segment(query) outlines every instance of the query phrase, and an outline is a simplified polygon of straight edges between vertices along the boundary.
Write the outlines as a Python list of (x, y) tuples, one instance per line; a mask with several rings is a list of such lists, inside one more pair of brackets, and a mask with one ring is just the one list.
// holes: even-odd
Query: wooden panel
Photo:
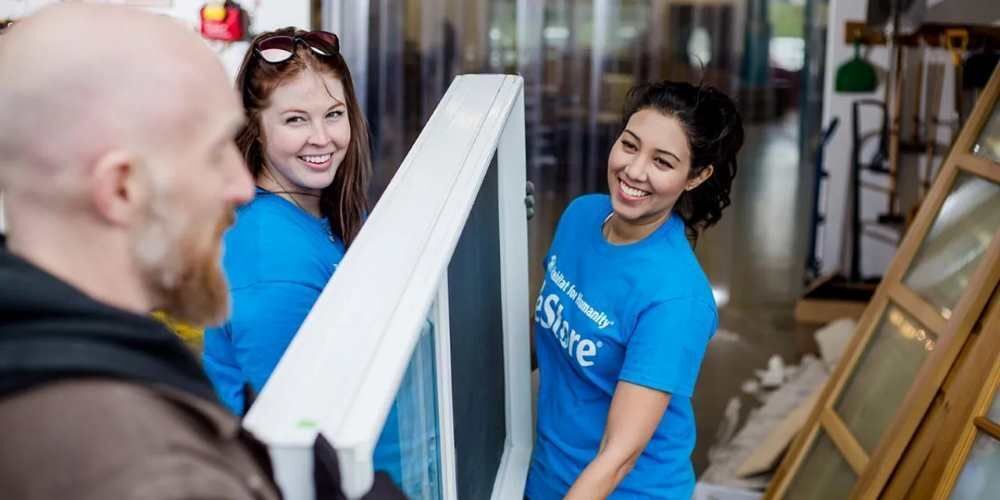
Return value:
[[(967, 392), (968, 388), (959, 384), (962, 384), (961, 375), (966, 368), (975, 349), (980, 345), (981, 333), (982, 328), (980, 322), (974, 329), (967, 338), (957, 359), (942, 384), (941, 393), (948, 397), (946, 402), (950, 407), (954, 408), (957, 401), (963, 392)], [(996, 294), (994, 294), (994, 300), (996, 300)], [(985, 348), (989, 349), (988, 344)], [(983, 378), (987, 375), (984, 373)]]
[[(896, 419), (879, 446), (871, 455), (872, 467), (865, 471), (853, 491), (853, 495), (868, 498), (877, 496), (893, 471), (903, 451), (909, 443), (917, 427), (927, 414), (928, 408), (964, 343), (968, 333), (979, 317), (1000, 276), (1000, 238), (994, 237), (977, 270), (972, 276), (964, 294), (956, 306), (937, 347), (921, 370)], [(1000, 88), (1000, 68), (998, 68), (976, 109), (957, 141), (953, 153), (946, 161), (942, 177), (938, 179), (914, 223), (914, 228), (908, 233), (903, 245), (910, 245), (905, 255), (897, 254), (891, 270), (893, 274), (883, 287), (898, 283), (906, 269), (902, 263), (896, 265), (898, 260), (909, 264), (937, 214), (957, 175), (956, 158), (968, 159), (965, 154), (985, 121), (987, 106), (991, 112)], [(978, 169), (987, 167), (980, 162), (968, 161)], [(913, 237), (915, 231), (919, 236), (919, 240)]]
[[(977, 337), (962, 346), (960, 357), (946, 373), (947, 377), (940, 393), (920, 424), (922, 430), (906, 449), (906, 459), (900, 464), (888, 489), (881, 492), (885, 498), (896, 498), (904, 495), (914, 498), (927, 498), (933, 490), (946, 465), (951, 451), (960, 437), (971, 412), (976, 390), (980, 387), (990, 363), (1000, 351), (1000, 339), (996, 333), (982, 343)], [(990, 161), (956, 150), (956, 154), (961, 170), (995, 181), (1000, 175), (1000, 169)], [(997, 279), (995, 274), (997, 255), (984, 255), (979, 274), (992, 274), (978, 284), (982, 289), (992, 291)], [(956, 345), (946, 346), (940, 348), (944, 353), (936, 357), (946, 359), (938, 365), (939, 370), (945, 370), (948, 351), (960, 348)], [(975, 323), (976, 307), (973, 303), (964, 323)], [(985, 315), (994, 317), (998, 306), (995, 300)], [(991, 250), (996, 250), (997, 241), (992, 241)], [(902, 303), (909, 305), (910, 299), (900, 299)], [(947, 339), (953, 344), (958, 344), (957, 339)], [(969, 283), (969, 289), (978, 285)], [(995, 325), (994, 330), (1000, 329), (1000, 325)], [(972, 298), (966, 301), (978, 302)], [(917, 309), (914, 314), (921, 314)]]
[(884, 498), (905, 498), (917, 500), (931, 497), (950, 457), (952, 451), (962, 434), (964, 425), (971, 415), (977, 393), (972, 389), (988, 377), (990, 353), (1000, 352), (1000, 337), (994, 336), (993, 342), (982, 342), (983, 319), (993, 314), (1000, 304), (1000, 294), (995, 292), (985, 312), (968, 337), (959, 355), (945, 379), (927, 414), (904, 453), (883, 494)]
[(821, 414), (821, 424), (832, 440), (837, 448), (858, 475), (864, 471), (869, 461), (869, 457), (838, 416), (832, 410), (828, 409)]
[(933, 498), (938, 499), (948, 498), (974, 440), (976, 427), (969, 422), (972, 416), (981, 415), (985, 412), (1000, 381), (1000, 287), (996, 287), (990, 305), (981, 321), (981, 329), (975, 346), (971, 349), (968, 360), (961, 366), (957, 368), (960, 372), (955, 381), (953, 398), (956, 410), (948, 415), (942, 427), (953, 433), (958, 432), (959, 436), (952, 441), (943, 440), (937, 444), (931, 458), (935, 468), (929, 471), (934, 474), (942, 461), (941, 473), (936, 475), (939, 480)]
[(859, 480), (854, 491), (865, 496), (876, 496), (884, 485), (917, 427), (927, 412), (930, 403), (953, 364), (972, 327), (976, 323), (1000, 276), (1000, 238), (994, 238), (981, 263), (979, 270), (973, 276), (964, 295), (955, 309), (944, 334), (939, 340), (936, 348), (925, 362), (912, 388), (901, 406), (901, 410), (877, 449), (871, 454), (872, 462), (876, 465), (868, 470)]
[[(950, 321), (935, 350), (918, 376), (913, 388), (902, 405), (903, 409), (892, 426), (891, 432), (884, 436), (881, 445), (871, 454), (873, 463), (877, 465), (862, 475), (854, 492), (863, 495), (877, 495), (892, 472), (897, 461), (911, 438), (914, 431), (927, 412), (929, 404), (941, 383), (950, 370), (964, 342), (968, 332), (979, 317), (985, 303), (1000, 278), (1000, 239), (995, 236), (981, 259), (977, 271), (973, 273), (965, 292), (954, 310)], [(893, 287), (894, 283), (889, 282), (886, 286)]]
[(929, 304), (910, 289), (901, 283), (888, 283), (889, 295), (892, 300), (906, 312), (911, 315), (927, 328), (933, 332), (939, 340), (946, 330), (946, 320), (933, 306)]
[(906, 498), (910, 500), (921, 498), (921, 487), (917, 485), (921, 480), (932, 479), (930, 487), (925, 489), (925, 496), (931, 493), (939, 475), (932, 476), (928, 469), (932, 465), (929, 461), (930, 455), (940, 437), (947, 429), (942, 428), (942, 424), (948, 411), (944, 396), (940, 394), (935, 399), (927, 415), (916, 432), (881, 495), (882, 498)]
[[(979, 333), (973, 332), (966, 342), (959, 356), (945, 380), (927, 415), (915, 434), (882, 494), (884, 498), (905, 498), (913, 500), (927, 499), (931, 497), (947, 464), (952, 450), (962, 434), (964, 423), (971, 413), (975, 398), (968, 397), (969, 375), (973, 355), (981, 346)], [(987, 375), (983, 373), (976, 380), (982, 380)], [(954, 424), (949, 421), (959, 422)]]
[(1000, 182), (1000, 168), (997, 163), (981, 157), (966, 153), (961, 153), (960, 159), (957, 163), (960, 169), (968, 172), (983, 178), (991, 180), (995, 182)]
[(877, 326), (876, 322), (886, 307), (888, 300), (886, 289), (879, 287), (858, 322), (859, 326), (846, 349), (843, 356), (824, 386), (818, 403), (812, 409), (807, 423), (796, 437), (767, 488), (764, 499), (783, 498), (792, 478), (801, 465), (806, 455), (820, 432), (820, 416), (832, 403), (834, 395), (838, 394), (848, 375)]
[[(959, 170), (957, 163), (958, 158), (969, 160), (966, 155), (990, 113), (1000, 91), (1000, 68), (998, 68), (952, 148), (937, 179), (905, 236), (885, 275), (883, 282), (860, 320), (858, 332), (831, 378), (805, 430), (793, 445), (768, 489), (765, 498), (781, 498), (796, 472), (816, 433), (825, 410), (835, 402), (868, 343), (888, 302), (889, 290), (894, 284), (898, 285), (909, 267), (950, 191)], [(1000, 273), (1000, 238), (994, 238), (945, 327), (936, 347), (920, 370), (892, 424), (881, 437), (879, 445), (870, 456), (871, 467), (867, 467), (852, 492), (852, 498), (873, 498), (879, 495), (918, 426), (924, 419), (930, 406), (994, 288)], [(990, 173), (989, 166), (973, 160), (963, 163), (974, 169)]]

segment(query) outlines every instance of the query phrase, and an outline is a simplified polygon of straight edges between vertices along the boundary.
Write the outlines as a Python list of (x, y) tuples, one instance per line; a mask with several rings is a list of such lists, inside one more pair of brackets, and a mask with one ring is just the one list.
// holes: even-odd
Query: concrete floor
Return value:
[(741, 420), (758, 404), (755, 398), (741, 392), (743, 381), (754, 377), (754, 369), (764, 369), (771, 354), (779, 354), (789, 364), (797, 363), (802, 351), (810, 345), (809, 334), (814, 328), (795, 324), (793, 317), (794, 303), (803, 287), (804, 266), (809, 228), (810, 178), (800, 174), (797, 134), (798, 115), (791, 113), (777, 122), (747, 126), (745, 142), (731, 196), (732, 203), (717, 226), (708, 230), (697, 246), (697, 254), (715, 289), (728, 297), (727, 303), (716, 294), (720, 307), (720, 332), (713, 338), (705, 357), (694, 399), (699, 440), (692, 458), (699, 475), (707, 466), (707, 452), (714, 443), (728, 402), (734, 395), (741, 399)]
[[(720, 330), (708, 348), (694, 397), (698, 437), (697, 445), (692, 458), (697, 475), (706, 469), (708, 451), (714, 443), (729, 400), (735, 396), (741, 399), (740, 421), (758, 404), (755, 398), (742, 392), (741, 384), (754, 376), (754, 369), (765, 369), (769, 356), (779, 353), (788, 364), (797, 363), (803, 349), (809, 347), (810, 328), (796, 325), (793, 319), (794, 302), (802, 288), (808, 234), (810, 181), (800, 173), (797, 135), (798, 115), (792, 112), (776, 122), (746, 126), (745, 144), (738, 163), (738, 172), (731, 195), (732, 201), (719, 224), (708, 230), (697, 244), (697, 255), (715, 290), (719, 291)], [(535, 175), (538, 215), (529, 224), (532, 263), (530, 267), (532, 287), (542, 280), (540, 260), (550, 244), (552, 231), (567, 201), (557, 180)]]

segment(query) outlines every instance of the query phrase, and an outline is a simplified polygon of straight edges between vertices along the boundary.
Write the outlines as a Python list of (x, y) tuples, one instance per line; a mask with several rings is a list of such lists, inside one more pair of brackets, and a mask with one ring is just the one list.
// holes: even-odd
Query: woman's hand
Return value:
[(568, 500), (595, 499), (603, 499), (611, 493), (632, 468), (651, 438), (662, 418), (670, 400), (671, 394), (619, 380), (610, 407), (606, 428), (598, 454), (579, 476), (565, 497)]

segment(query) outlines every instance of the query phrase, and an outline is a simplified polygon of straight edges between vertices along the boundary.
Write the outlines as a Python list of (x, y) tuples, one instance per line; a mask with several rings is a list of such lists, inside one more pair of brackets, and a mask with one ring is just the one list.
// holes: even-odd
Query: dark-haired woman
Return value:
[(587, 195), (573, 201), (562, 216), (545, 262), (545, 277), (535, 306), (535, 338), (540, 374), (536, 441), (525, 494), (530, 500), (601, 498), (690, 499), (695, 484), (690, 458), (696, 439), (691, 400), (703, 355), (717, 325), (717, 313), (710, 285), (693, 252), (692, 242), (701, 231), (718, 221), (729, 200), (730, 187), (736, 172), (736, 155), (744, 140), (741, 119), (731, 99), (711, 88), (670, 82), (642, 85), (630, 91), (623, 130), (608, 155), (608, 195)]
[[(227, 323), (205, 331), (203, 362), (206, 370), (224, 404), (239, 416), (245, 411), (244, 386), (259, 393), (359, 231), (368, 206), (367, 192), (371, 169), (368, 128), (356, 98), (349, 69), (339, 50), (339, 42), (335, 34), (286, 28), (256, 36), (236, 78), (248, 121), (236, 141), (257, 184), (255, 200), (238, 210), (236, 223), (225, 235), (224, 265), (232, 297), (232, 315)], [(386, 470), (399, 484), (401, 472), (396, 404), (392, 408), (375, 452), (375, 469)]]

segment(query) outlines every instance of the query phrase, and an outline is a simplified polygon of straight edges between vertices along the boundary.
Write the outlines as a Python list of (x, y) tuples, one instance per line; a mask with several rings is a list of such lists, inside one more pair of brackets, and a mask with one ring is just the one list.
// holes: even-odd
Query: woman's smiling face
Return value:
[(269, 106), (262, 111), (260, 119), (264, 143), (265, 163), (281, 188), (316, 194), (331, 184), (346, 154), (351, 138), (351, 129), (343, 84), (339, 79), (327, 74), (306, 69), (277, 87), (269, 98)]
[(689, 176), (691, 169), (691, 154), (687, 136), (680, 121), (672, 116), (647, 108), (634, 113), (629, 119), (624, 130), (612, 148), (608, 160), (608, 184), (614, 213), (622, 222), (632, 225), (646, 225), (662, 222), (668, 217), (677, 200), (684, 191), (697, 185)]

